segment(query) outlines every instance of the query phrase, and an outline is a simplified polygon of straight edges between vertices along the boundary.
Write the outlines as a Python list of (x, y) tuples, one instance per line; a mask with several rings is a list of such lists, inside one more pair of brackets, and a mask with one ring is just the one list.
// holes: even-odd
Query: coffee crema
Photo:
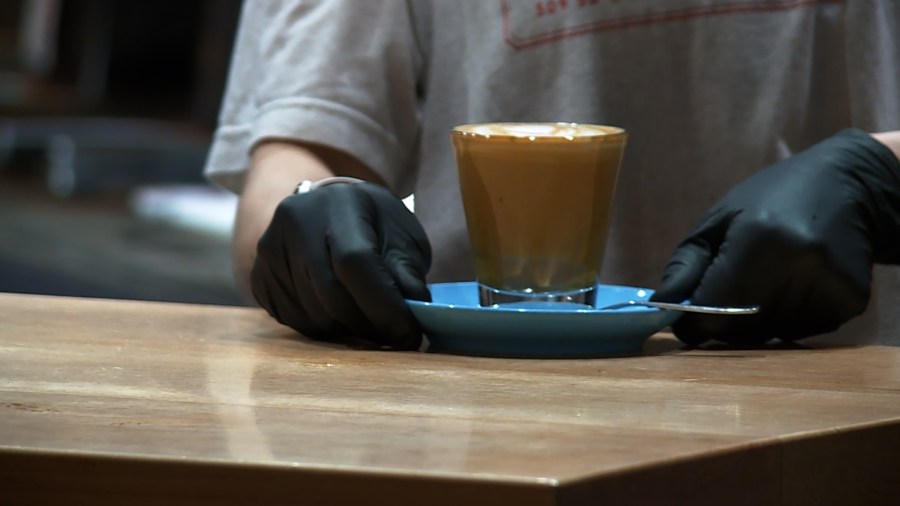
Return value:
[(589, 140), (594, 141), (601, 140), (619, 140), (626, 135), (623, 129), (616, 127), (600, 125), (572, 123), (532, 123), (511, 122), (507, 123), (471, 124), (456, 126), (450, 133), (460, 135), (468, 135), (485, 138), (498, 137), (528, 141), (570, 141)]

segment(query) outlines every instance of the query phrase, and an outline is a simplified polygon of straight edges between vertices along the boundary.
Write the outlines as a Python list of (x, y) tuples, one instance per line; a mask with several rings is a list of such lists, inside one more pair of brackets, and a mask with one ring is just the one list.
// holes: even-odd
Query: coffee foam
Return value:
[(488, 137), (493, 136), (500, 136), (526, 138), (565, 138), (570, 139), (578, 137), (592, 137), (619, 134), (623, 133), (622, 129), (615, 127), (585, 124), (567, 123), (489, 123), (485, 124), (474, 124), (457, 126), (454, 130), (461, 133), (479, 135)]

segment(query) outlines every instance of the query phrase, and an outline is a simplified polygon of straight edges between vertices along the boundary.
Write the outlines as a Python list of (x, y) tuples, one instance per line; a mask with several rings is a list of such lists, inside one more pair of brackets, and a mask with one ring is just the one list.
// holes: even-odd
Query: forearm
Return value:
[(243, 294), (251, 301), (250, 275), (255, 258), (258, 241), (270, 223), (276, 208), (283, 199), (291, 194), (302, 180), (317, 180), (336, 175), (346, 175), (376, 182), (380, 182), (368, 168), (353, 157), (328, 148), (281, 141), (269, 141), (261, 144), (254, 150), (248, 175), (239, 201), (232, 242), (232, 253), (236, 281)]

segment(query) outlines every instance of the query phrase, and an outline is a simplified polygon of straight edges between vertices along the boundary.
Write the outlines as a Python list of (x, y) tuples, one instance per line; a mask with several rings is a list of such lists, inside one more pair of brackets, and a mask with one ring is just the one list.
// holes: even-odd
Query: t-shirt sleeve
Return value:
[(244, 4), (218, 124), (204, 171), (213, 182), (237, 192), (241, 191), (253, 147), (263, 139), (279, 138), (320, 144), (344, 151), (356, 157), (380, 175), (392, 190), (402, 195), (411, 192), (414, 179), (412, 158), (419, 129), (418, 82), (422, 64), (407, 3), (402, 0), (363, 1), (323, 0), (248, 0)]

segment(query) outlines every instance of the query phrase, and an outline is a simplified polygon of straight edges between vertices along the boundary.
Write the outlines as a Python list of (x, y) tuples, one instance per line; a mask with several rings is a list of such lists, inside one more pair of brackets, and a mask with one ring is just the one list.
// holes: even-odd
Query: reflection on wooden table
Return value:
[(900, 492), (900, 347), (856, 347), (812, 349), (727, 349), (683, 350), (671, 336), (659, 335), (650, 340), (643, 356), (585, 360), (494, 359), (411, 352), (381, 352), (308, 341), (254, 309), (0, 294), (0, 504), (104, 503), (153, 504), (553, 504), (895, 504)]

